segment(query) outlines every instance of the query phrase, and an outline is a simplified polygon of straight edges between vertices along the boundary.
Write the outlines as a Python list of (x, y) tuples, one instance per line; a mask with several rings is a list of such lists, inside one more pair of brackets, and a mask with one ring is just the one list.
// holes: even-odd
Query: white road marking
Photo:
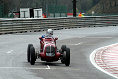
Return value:
[(46, 69), (51, 69), (49, 65), (48, 64)]
[(113, 38), (111, 37), (84, 37), (87, 38)]
[(48, 64), (46, 68), (41, 68), (35, 67), (37, 68), (33, 67), (0, 67), (0, 69), (20, 69), (33, 70), (70, 70), (79, 71), (81, 69), (77, 68), (64, 68), (66, 67), (62, 68), (64, 67), (56, 68), (50, 68), (50, 66)]
[(0, 67), (0, 69), (27, 69), (38, 70), (39, 69), (40, 70), (44, 70), (51, 69), (47, 64), (47, 68), (39, 68), (35, 67), (37, 68), (33, 67)]
[(75, 44), (67, 44), (70, 45), (75, 45), (76, 46), (82, 44), (82, 42)]
[(81, 42), (74, 45), (79, 45), (83, 43)]
[(9, 50), (11, 51), (5, 52), (9, 54), (13, 52), (13, 50)]

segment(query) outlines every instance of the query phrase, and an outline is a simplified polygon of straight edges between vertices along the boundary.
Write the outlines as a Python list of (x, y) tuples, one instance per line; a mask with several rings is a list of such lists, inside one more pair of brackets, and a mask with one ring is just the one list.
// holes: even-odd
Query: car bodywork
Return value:
[(61, 60), (62, 64), (66, 64), (64, 65), (69, 66), (70, 64), (70, 48), (67, 48), (66, 45), (62, 45), (61, 49), (59, 51), (57, 48), (56, 44), (56, 40), (58, 40), (58, 38), (49, 37), (45, 37), (45, 38), (40, 37), (39, 40), (40, 38), (40, 51), (39, 52), (35, 52), (35, 48), (34, 48), (33, 44), (28, 44), (27, 53), (27, 57), (28, 63), (29, 61), (31, 65), (34, 65), (36, 60), (36, 59), (40, 58), (42, 62), (43, 61), (50, 62)]
[(56, 39), (52, 38), (48, 38), (50, 37), (46, 38), (40, 38), (40, 45), (41, 43), (40, 48), (40, 54), (39, 54), (41, 58), (42, 61), (53, 62), (54, 61), (58, 61), (61, 55), (62, 54), (58, 52), (57, 49), (56, 45), (56, 41), (57, 37)]

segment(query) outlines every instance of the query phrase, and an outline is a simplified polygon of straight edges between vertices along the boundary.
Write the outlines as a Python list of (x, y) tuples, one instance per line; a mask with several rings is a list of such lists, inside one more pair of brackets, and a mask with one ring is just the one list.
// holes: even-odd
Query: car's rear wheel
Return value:
[(31, 44), (28, 44), (27, 53), (27, 61), (30, 62), (30, 47), (34, 45)]
[(30, 64), (33, 65), (35, 64), (36, 57), (35, 54), (35, 50), (33, 46), (31, 46), (30, 49), (30, 54), (31, 52), (30, 59)]
[(70, 49), (68, 48), (67, 47), (65, 53), (64, 51), (64, 55), (65, 59), (64, 57), (65, 61), (65, 65), (68, 66), (70, 65)]
[(62, 54), (61, 61), (62, 64), (65, 64), (65, 57), (64, 53), (66, 50), (66, 45), (62, 45), (61, 48), (62, 49), (58, 51)]
[(61, 48), (62, 52), (66, 51), (66, 45), (62, 45)]

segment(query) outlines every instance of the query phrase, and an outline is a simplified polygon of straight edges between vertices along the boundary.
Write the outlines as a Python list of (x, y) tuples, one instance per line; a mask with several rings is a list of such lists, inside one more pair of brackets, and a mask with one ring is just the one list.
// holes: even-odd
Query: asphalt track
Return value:
[(60, 45), (66, 44), (71, 50), (71, 63), (69, 67), (67, 67), (59, 61), (58, 62), (48, 63), (43, 62), (38, 59), (36, 62), (36, 64), (32, 66), (28, 63), (26, 59), (27, 45), (30, 43), (34, 44), (37, 52), (39, 48), (39, 41), (38, 37), (46, 33), (44, 32), (33, 33), (15, 34), (1, 35), (0, 38), (0, 79), (114, 79), (114, 78), (102, 72), (94, 67), (91, 63), (89, 57), (92, 52), (96, 49), (100, 47), (105, 46), (116, 43), (118, 43), (118, 27), (95, 27), (93, 28), (86, 28), (72, 29), (60, 30), (54, 31), (54, 37), (58, 37), (60, 39), (57, 41), (57, 45), (59, 49), (62, 46)]

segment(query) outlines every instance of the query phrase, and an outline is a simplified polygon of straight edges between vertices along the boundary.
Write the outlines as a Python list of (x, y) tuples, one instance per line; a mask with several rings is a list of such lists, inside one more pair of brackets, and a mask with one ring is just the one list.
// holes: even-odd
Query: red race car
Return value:
[(56, 40), (58, 40), (58, 38), (47, 37), (43, 38), (41, 37), (39, 38), (40, 40), (40, 51), (39, 52), (35, 52), (35, 49), (32, 44), (29, 44), (27, 50), (27, 61), (30, 62), (31, 65), (34, 65), (36, 60), (36, 59), (40, 58), (42, 61), (51, 62), (61, 60), (62, 64), (66, 64), (64, 65), (69, 66), (70, 64), (70, 48), (67, 48), (66, 45), (62, 45), (61, 49), (59, 51), (57, 48), (56, 44)]

